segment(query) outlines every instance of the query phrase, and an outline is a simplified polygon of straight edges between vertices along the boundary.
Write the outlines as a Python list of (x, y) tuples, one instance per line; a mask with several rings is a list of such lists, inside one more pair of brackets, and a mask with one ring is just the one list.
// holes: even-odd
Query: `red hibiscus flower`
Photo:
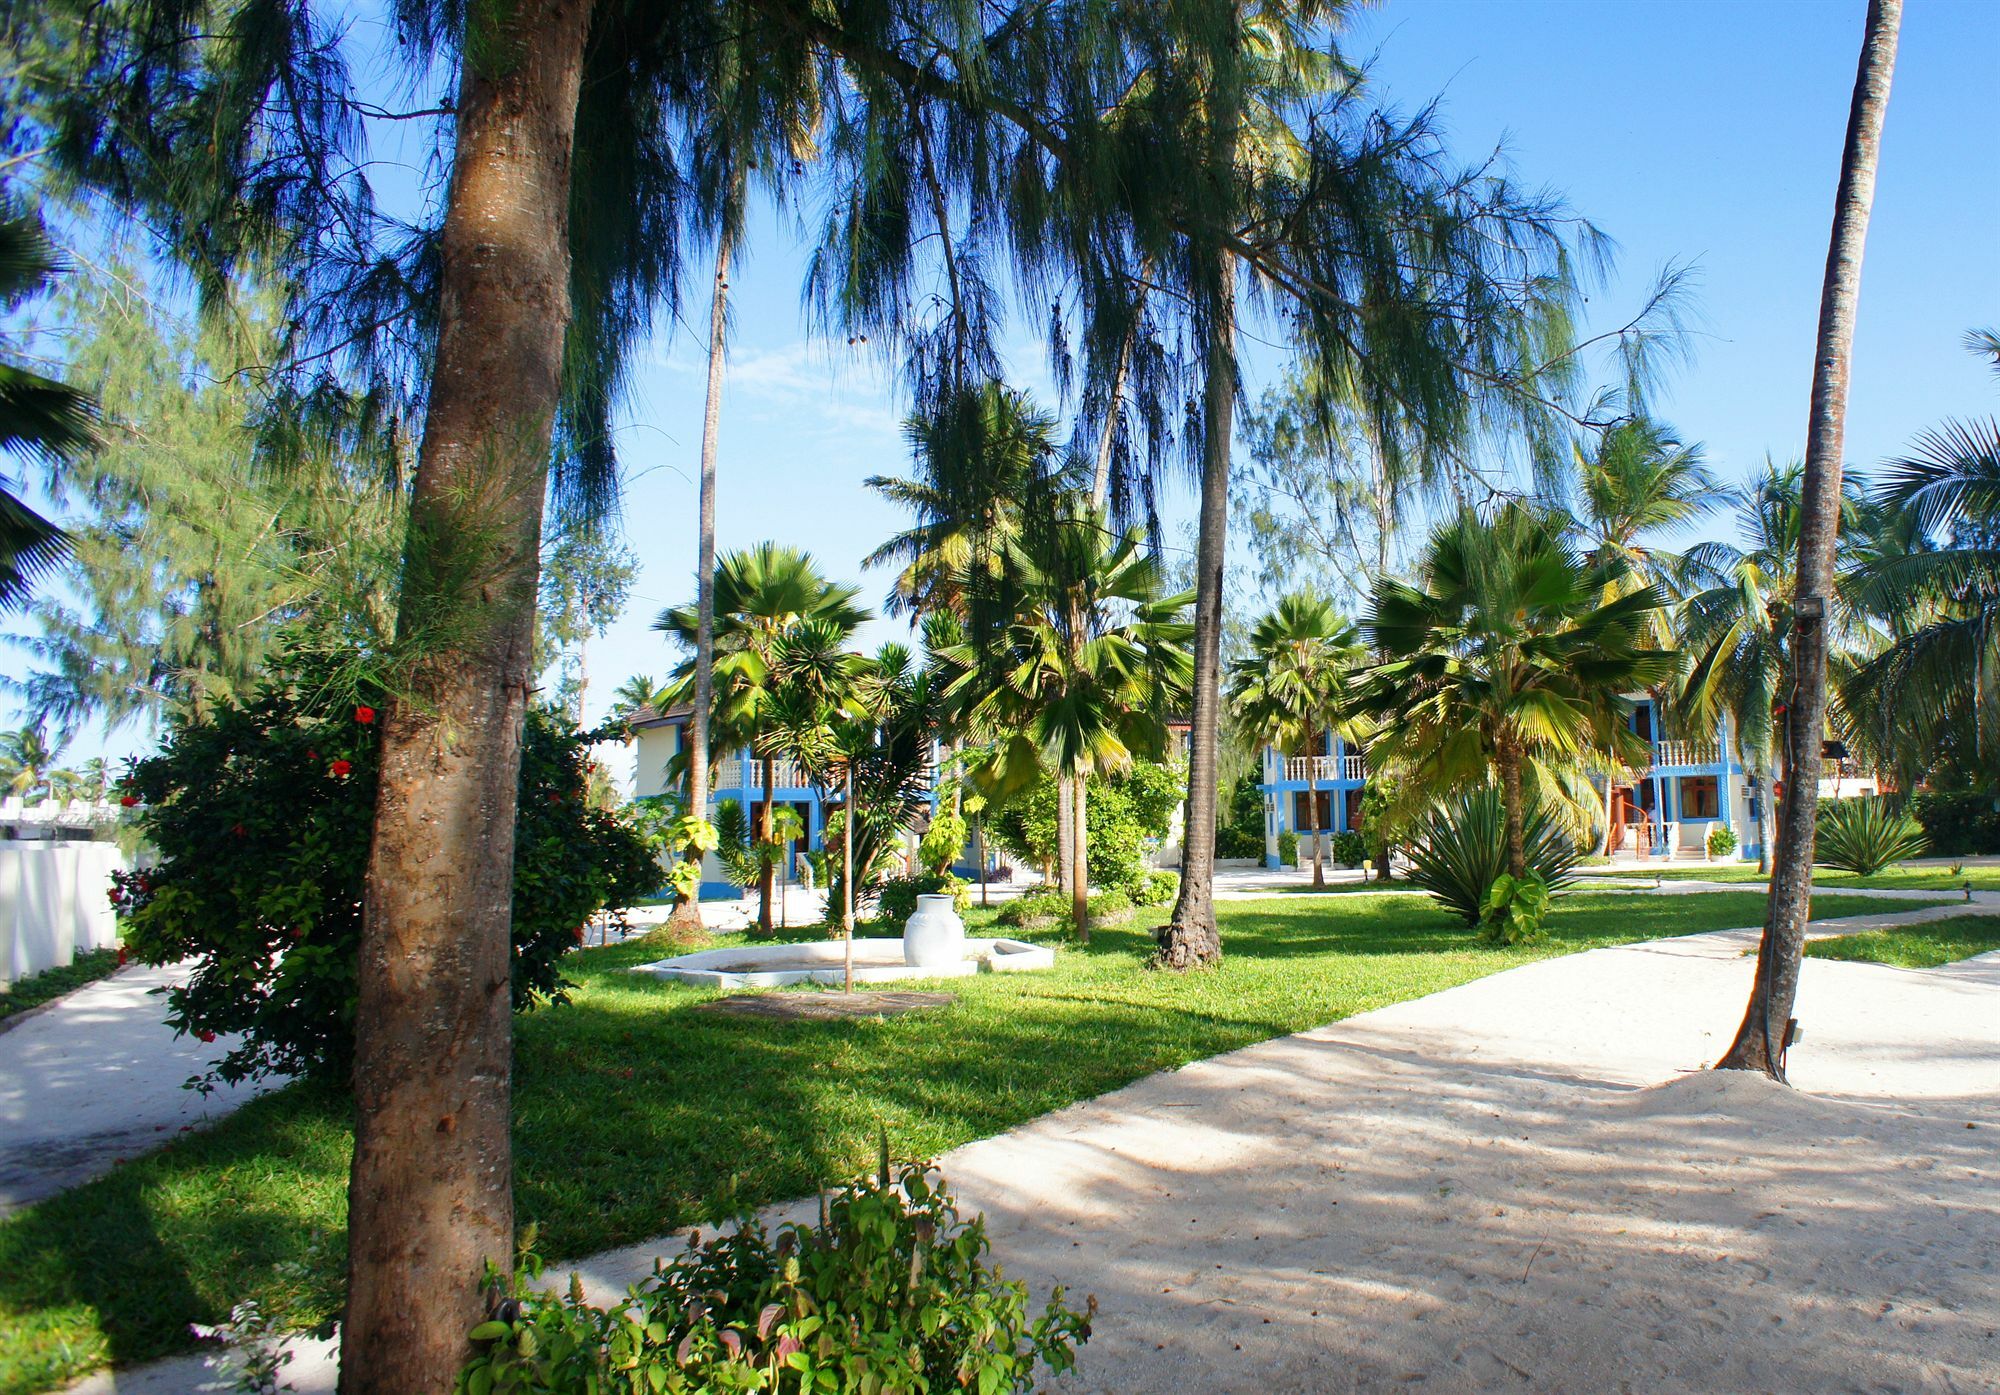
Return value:
[(216, 1034), (212, 1031), (204, 1029), (196, 1033), (198, 1039), (204, 1043), (213, 1043), (216, 1039)]
[(351, 763), (345, 759), (337, 759), (330, 765), (330, 773), (336, 777), (344, 777), (351, 773)]
[(376, 718), (376, 711), (372, 706), (360, 705), (355, 708), (355, 719), (358, 723), (367, 724), (373, 723)]
[(135, 795), (127, 794), (121, 797), (119, 802), (122, 806), (128, 808), (135, 807), (141, 802)]

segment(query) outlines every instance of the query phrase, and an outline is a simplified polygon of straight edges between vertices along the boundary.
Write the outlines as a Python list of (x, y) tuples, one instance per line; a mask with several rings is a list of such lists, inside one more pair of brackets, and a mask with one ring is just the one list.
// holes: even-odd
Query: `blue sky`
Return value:
[[(1518, 180), (1559, 191), (1618, 242), (1618, 275), (1592, 305), (1604, 325), (1626, 318), (1664, 262), (1696, 263), (1694, 362), (1669, 383), (1655, 407), (1728, 478), (1802, 451), (1818, 294), (1863, 9), (1862, 0), (1800, 0), (1771, 4), (1633, 0), (1389, 0), (1350, 28), (1349, 52), (1373, 53), (1377, 91), (1406, 109), (1439, 94), (1454, 151), (1470, 159), (1503, 142)], [(1944, 416), (1995, 411), (1994, 379), (1960, 345), (1967, 328), (2000, 323), (2000, 152), (1994, 138), (1990, 82), (2000, 55), (2000, 5), (1990, 0), (1917, 0), (1907, 8), (1867, 255), (1848, 428), (1850, 467), (1868, 468)], [(888, 578), (860, 572), (859, 560), (902, 521), (860, 484), (868, 474), (904, 471), (899, 403), (888, 376), (863, 348), (809, 342), (799, 301), (804, 255), (789, 231), (766, 219), (732, 280), (736, 330), (721, 432), (718, 534), (723, 549), (771, 538), (812, 549), (830, 573), (863, 582), (872, 601)], [(692, 595), (707, 279), (697, 269), (682, 324), (663, 326), (638, 373), (620, 442), (628, 477), (623, 527), (644, 565), (626, 616), (589, 650), (592, 716), (608, 702), (611, 687), (634, 672), (665, 673), (671, 656), (648, 624), (660, 608)], [(1051, 399), (1032, 318), (1019, 326), (1010, 376)], [(1275, 353), (1252, 349), (1246, 371), (1253, 390), (1282, 367)], [(144, 743), (134, 731), (112, 738), (113, 754)], [(86, 734), (71, 758), (92, 753)]]

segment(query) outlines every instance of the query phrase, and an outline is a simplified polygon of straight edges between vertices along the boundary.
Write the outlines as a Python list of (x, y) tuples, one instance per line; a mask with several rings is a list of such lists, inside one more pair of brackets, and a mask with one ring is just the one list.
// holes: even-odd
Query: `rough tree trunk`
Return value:
[(348, 1293), (341, 1333), (341, 1389), (348, 1395), (402, 1395), (448, 1391), (469, 1351), (466, 1334), (484, 1316), (480, 1282), (485, 1265), (512, 1266), (510, 914), (520, 740), (528, 694), (543, 499), (569, 312), (568, 217), (576, 107), (591, 0), (524, 0), (483, 21), (503, 27), (467, 49), (506, 53), (509, 65), (489, 74), (468, 60), (459, 89), (454, 171), (442, 233), (440, 320), (422, 448), (414, 482), (399, 610), (401, 632), (420, 635), (441, 613), (480, 624), (450, 651), (413, 654), (406, 697), (391, 701), (384, 716), (379, 783), (358, 966), (354, 1149), (349, 1190)]
[[(1189, 781), (1181, 884), (1173, 916), (1157, 933), (1158, 960), (1163, 966), (1181, 970), (1219, 963), (1222, 953), (1213, 904), (1221, 660), (1220, 651), (1231, 439), (1236, 391), (1235, 336), (1235, 256), (1226, 250), (1217, 250), (1216, 284), (1209, 316), (1204, 411), (1205, 427), (1196, 562), (1196, 603)], [(1226, 138), (1228, 150), (1234, 148), (1233, 123)]]
[(1319, 820), (1317, 811), (1316, 782), (1312, 775), (1313, 765), (1308, 761), (1308, 811), (1307, 815), (1308, 835), (1312, 839), (1313, 881), (1314, 889), (1323, 889), (1325, 884), (1320, 842)]
[(1902, 0), (1871, 0), (1855, 82), (1822, 295), (1805, 460), (1792, 653), (1794, 688), (1787, 713), (1789, 748), (1766, 921), (1751, 998), (1739, 1033), (1717, 1067), (1760, 1071), (1782, 1082), (1809, 907), (1826, 701), (1827, 617), (1839, 520), (1845, 411), (1864, 245), (1873, 196), (1879, 145), (1897, 47)]
[[(728, 278), (733, 257), (735, 238), (734, 223), (726, 217), (717, 244), (712, 295), (707, 379), (698, 494), (699, 532), (697, 582), (697, 628), (693, 704), (689, 725), (689, 814), (706, 819), (710, 792), (710, 721), (713, 698), (715, 537), (715, 504), (719, 424), (726, 360)], [(678, 927), (700, 929), (699, 895), (678, 902), (671, 918)], [(740, 195), (740, 175), (732, 187)]]
[(1769, 809), (1772, 785), (1769, 771), (1760, 772), (1760, 784), (1758, 804), (1758, 823), (1759, 843), (1758, 870), (1761, 875), (1768, 875), (1771, 854)]
[(1074, 799), (1071, 779), (1066, 773), (1057, 777), (1057, 884), (1062, 894), (1073, 899), (1075, 888), (1074, 865)]
[(1525, 850), (1525, 814), (1522, 784), (1522, 753), (1510, 743), (1503, 742), (1495, 755), (1501, 777), (1508, 873), (1517, 878), (1523, 876), (1527, 869)]
[(766, 847), (766, 854), (760, 858), (759, 888), (759, 935), (769, 938), (773, 933), (773, 904), (776, 876), (776, 863), (768, 855), (768, 849), (773, 840), (772, 818), (775, 796), (775, 758), (767, 755), (763, 760), (763, 784), (758, 817), (758, 838)]
[(1080, 943), (1089, 943), (1088, 900), (1087, 802), (1087, 775), (1081, 772), (1072, 777), (1073, 795), (1073, 813), (1071, 819), (1071, 833), (1073, 840), (1072, 866), (1074, 875), (1072, 894), (1072, 913)]

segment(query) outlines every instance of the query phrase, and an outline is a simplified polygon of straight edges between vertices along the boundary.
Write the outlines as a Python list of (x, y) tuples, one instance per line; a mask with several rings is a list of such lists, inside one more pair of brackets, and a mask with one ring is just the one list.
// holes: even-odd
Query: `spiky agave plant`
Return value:
[(1867, 877), (1887, 866), (1919, 855), (1928, 849), (1928, 839), (1919, 821), (1904, 808), (1879, 795), (1833, 800), (1821, 807), (1816, 829), (1816, 862)]
[[(1499, 788), (1490, 784), (1441, 800), (1421, 826), (1412, 844), (1410, 878), (1471, 927), (1481, 923), (1486, 893), (1508, 868), (1506, 816)], [(1571, 884), (1579, 852), (1558, 818), (1539, 803), (1526, 810), (1524, 833), (1527, 869), (1540, 874), (1550, 892)]]

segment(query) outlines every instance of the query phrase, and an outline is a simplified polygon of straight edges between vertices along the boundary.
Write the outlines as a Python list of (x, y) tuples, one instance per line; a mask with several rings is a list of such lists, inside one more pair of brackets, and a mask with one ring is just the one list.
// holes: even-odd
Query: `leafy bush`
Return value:
[(1815, 862), (1868, 876), (1888, 865), (1921, 855), (1930, 845), (1921, 825), (1912, 814), (1879, 796), (1832, 800), (1821, 805), (1816, 833)]
[[(1087, 852), (1091, 882), (1101, 887), (1137, 892), (1149, 871), (1148, 859), (1172, 831), (1174, 816), (1185, 795), (1185, 767), (1136, 762), (1128, 771), (1114, 776), (1090, 775), (1087, 787)], [(1046, 777), (992, 814), (991, 827), (996, 840), (1026, 862), (1045, 868), (1056, 864), (1056, 781)]]
[(1070, 922), (1072, 910), (1069, 897), (1060, 891), (1050, 890), (1030, 893), (1008, 901), (996, 914), (996, 919), (1000, 924), (1019, 929), (1039, 929)]
[(1059, 1286), (1038, 1318), (1030, 1315), (1027, 1290), (989, 1265), (983, 1219), (962, 1220), (941, 1182), (914, 1164), (893, 1177), (886, 1163), (877, 1179), (847, 1185), (830, 1201), (818, 1226), (786, 1225), (773, 1240), (755, 1221), (694, 1247), (628, 1291), (627, 1302), (606, 1310), (586, 1304), (574, 1279), (568, 1297), (534, 1290), (542, 1269), (531, 1255), (505, 1283), (496, 1316), (469, 1334), (480, 1351), (459, 1377), (458, 1395), (519, 1392), (523, 1395), (705, 1395), (752, 1390), (782, 1395), (851, 1390), (897, 1395), (958, 1390), (1023, 1395), (1034, 1388), (1038, 1367), (1056, 1376), (1075, 1366), (1075, 1348), (1088, 1340), (1095, 1299), (1080, 1312), (1067, 1306)]
[(965, 818), (941, 807), (934, 815), (918, 847), (918, 862), (924, 869), (934, 874), (948, 874), (963, 850), (969, 835), (969, 828)]
[(1226, 811), (1219, 811), (1215, 855), (1219, 858), (1251, 858), (1261, 860), (1264, 854), (1263, 792), (1256, 772), (1249, 772), (1240, 777), (1232, 788)]
[(1385, 777), (1371, 777), (1363, 791), (1361, 802), (1362, 832), (1378, 880), (1389, 880), (1392, 869), (1392, 852), (1409, 841), (1412, 815), (1402, 801), (1400, 781)]
[(1551, 904), (1551, 894), (1547, 880), (1537, 871), (1530, 869), (1518, 879), (1503, 872), (1486, 892), (1481, 904), (1481, 938), (1492, 944), (1507, 946), (1535, 943), (1545, 939), (1543, 923)]
[(1737, 835), (1730, 827), (1718, 823), (1711, 826), (1706, 841), (1707, 854), (1712, 859), (1725, 858), (1734, 853), (1738, 845)]
[(1956, 793), (1916, 792), (1909, 797), (1907, 808), (1923, 827), (1933, 852), (1942, 856), (2000, 854), (2000, 798), (1991, 793)]
[(1286, 830), (1278, 835), (1278, 850), (1280, 865), (1290, 867), (1299, 866), (1300, 838), (1296, 831)]
[(1121, 890), (1109, 889), (1090, 896), (1087, 901), (1087, 917), (1091, 928), (1113, 927), (1131, 921), (1135, 913), (1133, 900)]
[(1136, 904), (1142, 906), (1171, 905), (1177, 898), (1180, 885), (1180, 876), (1171, 870), (1159, 869), (1149, 873), (1138, 894), (1133, 898)]
[(1340, 866), (1350, 868), (1359, 867), (1369, 856), (1366, 841), (1359, 832), (1348, 830), (1336, 834), (1333, 838), (1331, 848), (1333, 861)]
[(946, 894), (952, 895), (955, 910), (963, 913), (970, 905), (969, 883), (947, 872), (922, 874), (912, 877), (891, 878), (883, 882), (877, 895), (877, 917), (883, 921), (901, 926), (915, 913), (919, 895)]
[[(379, 690), (352, 675), (353, 656), (293, 650), (247, 702), (219, 704), (204, 722), (175, 721), (159, 754), (137, 762), (122, 789), (142, 802), (141, 825), (160, 855), (159, 865), (118, 876), (113, 891), (132, 956), (152, 965), (196, 961), (188, 981), (167, 993), (167, 1023), (201, 1039), (241, 1032), (245, 1040), (215, 1065), (212, 1075), (229, 1082), (269, 1073), (347, 1080), (352, 1059), (358, 948), (376, 788)], [(517, 1009), (567, 998), (558, 965), (596, 911), (630, 904), (659, 886), (662, 871), (644, 835), (618, 813), (593, 808), (585, 800), (588, 735), (537, 709), (526, 723), (519, 781), (512, 913), (514, 1002)]]
[[(1507, 869), (1505, 818), (1499, 789), (1490, 785), (1439, 803), (1420, 827), (1412, 847), (1410, 880), (1426, 890), (1471, 927), (1482, 923), (1487, 892)], [(1530, 806), (1525, 821), (1527, 868), (1539, 874), (1550, 894), (1569, 884), (1578, 854), (1567, 834), (1547, 811)]]

